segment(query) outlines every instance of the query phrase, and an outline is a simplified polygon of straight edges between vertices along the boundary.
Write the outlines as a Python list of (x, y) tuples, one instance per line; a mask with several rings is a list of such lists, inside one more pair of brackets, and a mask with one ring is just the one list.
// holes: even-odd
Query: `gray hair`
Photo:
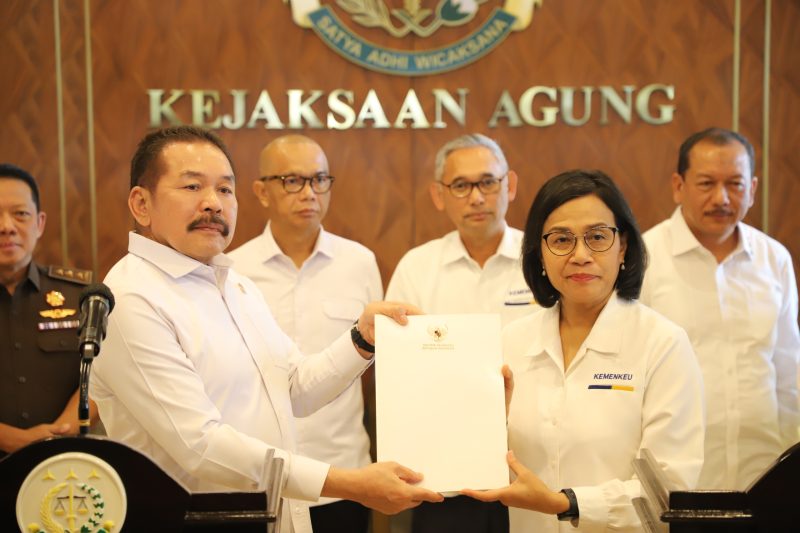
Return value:
[(435, 159), (435, 181), (441, 182), (443, 177), (445, 162), (446, 158), (453, 152), (457, 150), (474, 147), (484, 147), (489, 150), (504, 169), (504, 173), (508, 171), (508, 165), (504, 154), (497, 142), (487, 136), (477, 133), (463, 135), (450, 141), (443, 146), (438, 152)]

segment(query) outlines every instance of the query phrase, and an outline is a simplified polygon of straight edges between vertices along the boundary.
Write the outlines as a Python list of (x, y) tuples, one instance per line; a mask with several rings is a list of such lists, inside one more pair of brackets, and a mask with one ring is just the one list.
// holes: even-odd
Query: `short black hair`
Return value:
[(689, 155), (692, 148), (697, 144), (701, 142), (706, 141), (718, 146), (723, 146), (738, 142), (744, 147), (748, 156), (750, 165), (751, 177), (755, 176), (755, 153), (752, 145), (747, 138), (740, 134), (731, 130), (717, 127), (712, 127), (696, 133), (687, 138), (680, 146), (677, 167), (677, 172), (680, 176), (685, 177), (685, 173), (689, 168)]
[(31, 174), (16, 165), (6, 163), (2, 163), (0, 166), (0, 178), (11, 178), (20, 180), (27, 184), (31, 190), (32, 198), (36, 208), (37, 214), (40, 210), (40, 198), (38, 184)]
[(220, 149), (229, 161), (232, 169), (234, 165), (230, 154), (224, 142), (215, 134), (208, 130), (193, 126), (178, 126), (160, 129), (148, 134), (140, 141), (131, 161), (130, 180), (130, 188), (141, 186), (154, 191), (159, 176), (160, 154), (166, 146), (176, 143), (194, 143), (198, 142), (211, 144)]
[(550, 178), (537, 193), (528, 215), (524, 233), (522, 252), (522, 263), (523, 273), (527, 284), (531, 289), (537, 302), (544, 307), (551, 307), (559, 301), (561, 295), (550, 282), (547, 276), (542, 276), (543, 267), (542, 256), (543, 233), (545, 221), (553, 211), (568, 201), (590, 195), (594, 195), (601, 199), (614, 215), (619, 234), (627, 239), (627, 246), (624, 259), (625, 269), (620, 271), (615, 284), (618, 296), (628, 300), (638, 299), (640, 293), (647, 262), (647, 252), (637, 223), (629, 206), (621, 192), (608, 175), (598, 170), (571, 170)]

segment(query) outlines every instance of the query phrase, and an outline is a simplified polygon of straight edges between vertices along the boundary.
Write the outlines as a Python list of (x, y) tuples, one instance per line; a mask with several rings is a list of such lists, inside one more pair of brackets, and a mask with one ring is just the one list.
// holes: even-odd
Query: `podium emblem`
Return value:
[(48, 458), (32, 469), (24, 481), (17, 496), (16, 515), (20, 531), (31, 533), (108, 533), (120, 531), (123, 525), (127, 507), (127, 499), (124, 486), (118, 474), (108, 463), (97, 457), (82, 452), (69, 452)]

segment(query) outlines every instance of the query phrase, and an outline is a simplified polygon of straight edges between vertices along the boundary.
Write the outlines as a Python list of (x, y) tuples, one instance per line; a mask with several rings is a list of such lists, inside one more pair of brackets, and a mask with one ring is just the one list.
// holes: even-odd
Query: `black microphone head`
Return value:
[(110, 314), (114, 307), (115, 303), (114, 297), (110, 289), (103, 283), (93, 283), (85, 288), (82, 292), (79, 300), (81, 309), (83, 307), (84, 301), (93, 296), (99, 296), (105, 298), (108, 302), (109, 307), (108, 312)]

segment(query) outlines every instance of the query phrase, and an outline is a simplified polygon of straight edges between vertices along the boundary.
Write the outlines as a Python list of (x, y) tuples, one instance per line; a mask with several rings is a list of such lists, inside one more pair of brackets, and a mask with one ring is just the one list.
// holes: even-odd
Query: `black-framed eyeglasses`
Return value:
[(484, 177), (477, 181), (473, 182), (463, 179), (458, 179), (449, 184), (439, 183), (444, 187), (448, 188), (451, 194), (457, 198), (463, 198), (471, 195), (473, 190), (477, 187), (480, 192), (485, 195), (498, 193), (500, 190), (501, 182), (506, 176), (499, 177), (489, 176)]
[(284, 175), (264, 176), (259, 179), (262, 181), (267, 181), (280, 180), (285, 191), (291, 194), (301, 192), (308, 182), (313, 192), (320, 194), (325, 193), (329, 191), (335, 178), (327, 174), (321, 173), (310, 177), (291, 174)]
[[(558, 230), (544, 234), (542, 238), (550, 252), (558, 256), (563, 256), (571, 254), (575, 249), (577, 245), (577, 236), (570, 231), (562, 230)], [(618, 228), (609, 226), (602, 226), (593, 228), (584, 233), (582, 237), (586, 245), (591, 251), (598, 252), (604, 252), (608, 250), (613, 246)]]

